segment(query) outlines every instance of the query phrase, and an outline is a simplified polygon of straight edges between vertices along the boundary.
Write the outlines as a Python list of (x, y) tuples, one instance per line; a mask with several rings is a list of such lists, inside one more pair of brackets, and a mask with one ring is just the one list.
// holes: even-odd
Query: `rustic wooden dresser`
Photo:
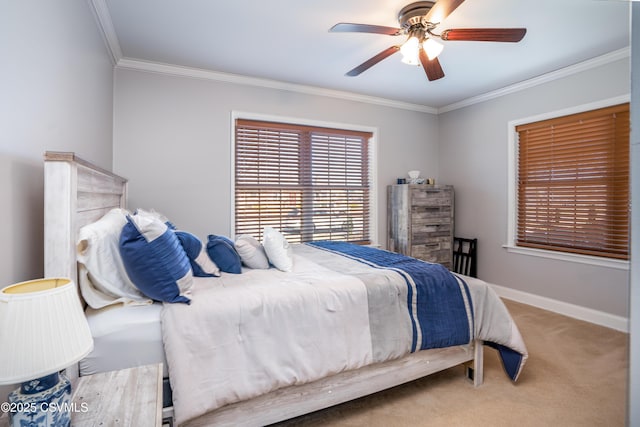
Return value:
[(453, 221), (454, 213), (454, 191), (452, 186), (446, 185), (415, 185), (405, 184), (388, 186), (388, 235), (387, 248), (391, 251), (397, 252), (427, 261), (441, 264), (450, 269), (452, 268), (452, 250), (454, 227)]

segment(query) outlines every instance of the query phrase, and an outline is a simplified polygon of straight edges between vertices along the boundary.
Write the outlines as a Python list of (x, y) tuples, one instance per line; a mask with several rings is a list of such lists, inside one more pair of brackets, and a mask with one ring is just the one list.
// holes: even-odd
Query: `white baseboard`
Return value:
[(500, 297), (533, 306), (550, 311), (610, 328), (623, 332), (629, 333), (629, 319), (624, 317), (568, 303), (556, 300), (493, 284), (491, 284), (492, 287)]

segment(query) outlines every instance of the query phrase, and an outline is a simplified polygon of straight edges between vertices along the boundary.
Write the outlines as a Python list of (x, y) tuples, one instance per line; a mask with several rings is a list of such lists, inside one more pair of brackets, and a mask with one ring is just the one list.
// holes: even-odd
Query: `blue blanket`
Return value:
[[(475, 339), (479, 339), (498, 351), (506, 373), (513, 381), (517, 379), (528, 356), (523, 342), (516, 346), (501, 344), (506, 337), (484, 334), (488, 336), (474, 336), (474, 311), (471, 294), (467, 284), (463, 279), (458, 280), (451, 272), (441, 265), (430, 263), (400, 254), (379, 249), (342, 242), (329, 241), (307, 242), (312, 246), (345, 256), (376, 268), (391, 269), (401, 274), (408, 285), (408, 307), (413, 329), (413, 341), (411, 351), (466, 344)], [(505, 314), (508, 318), (501, 321), (511, 322), (510, 315)], [(492, 330), (486, 327), (482, 330)]]
[(370, 247), (335, 241), (316, 241), (307, 244), (323, 249), (338, 253), (377, 268), (393, 269), (403, 276), (408, 286), (408, 305), (413, 331), (412, 353), (419, 350), (467, 344), (473, 339), (473, 309), (468, 287), (464, 282), (459, 283), (452, 273), (440, 264), (429, 263), (407, 256)]

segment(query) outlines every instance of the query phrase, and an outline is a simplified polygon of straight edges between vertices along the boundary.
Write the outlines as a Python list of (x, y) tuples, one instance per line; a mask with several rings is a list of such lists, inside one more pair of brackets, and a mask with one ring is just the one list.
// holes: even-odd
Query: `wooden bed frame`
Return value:
[[(230, 425), (253, 425), (260, 426), (288, 419), (361, 397), (423, 377), (459, 365), (464, 365), (466, 375), (477, 387), (483, 382), (483, 343), (474, 342), (468, 345), (416, 352), (402, 358), (345, 372), (303, 385), (286, 387), (255, 398), (226, 406), (188, 422), (188, 426)], [(78, 267), (76, 257), (76, 237), (81, 227), (97, 220), (114, 207), (126, 208), (127, 190), (127, 180), (81, 159), (69, 152), (46, 152), (44, 156), (45, 164), (45, 176), (44, 249), (46, 277), (68, 277), (78, 284)], [(77, 367), (75, 372), (68, 372), (72, 380), (78, 376)], [(170, 407), (164, 413), (171, 412)]]

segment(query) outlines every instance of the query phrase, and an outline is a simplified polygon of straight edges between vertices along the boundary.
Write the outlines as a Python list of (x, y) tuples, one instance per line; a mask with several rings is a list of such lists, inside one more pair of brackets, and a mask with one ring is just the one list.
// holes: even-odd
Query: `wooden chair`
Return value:
[(465, 275), (473, 277), (477, 277), (477, 238), (471, 239), (456, 237), (454, 237), (453, 252), (453, 271)]

